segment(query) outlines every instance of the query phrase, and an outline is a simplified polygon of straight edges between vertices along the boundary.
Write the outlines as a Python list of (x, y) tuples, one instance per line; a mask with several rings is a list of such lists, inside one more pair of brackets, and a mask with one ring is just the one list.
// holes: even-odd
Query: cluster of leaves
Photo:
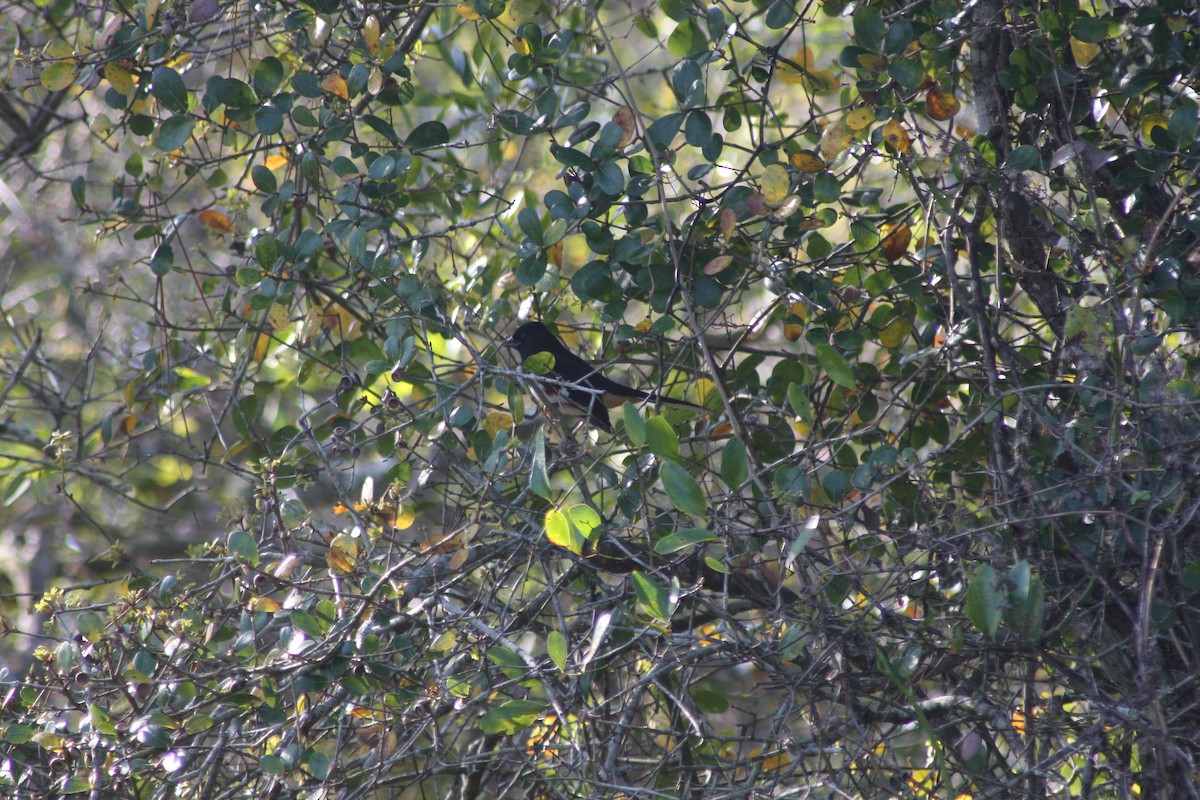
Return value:
[[(18, 634), (33, 666), (4, 698), (0, 734), (9, 751), (1, 778), (25, 796), (285, 796), (301, 795), (753, 796), (805, 785), (855, 795), (1200, 793), (1189, 758), (1200, 723), (1193, 705), (1200, 583), (1196, 321), (1200, 318), (1196, 13), (1183, 0), (1095, 8), (996, 1), (662, 3), (658, 7), (480, 0), (449, 7), (318, 1), (254, 5), (146, 2), (91, 19), (66, 2), (20, 24), (31, 82), (19, 88), (28, 123), (69, 101), (117, 159), (97, 157), (64, 180), (82, 218), (137, 248), (137, 264), (96, 302), (133, 305), (156, 327), (153, 346), (100, 372), (71, 417), (44, 402), (57, 367), (27, 317), (9, 315), (19, 347), (6, 346), (4, 493), (11, 507), (56, 485), (88, 515), (106, 490), (177, 515), (165, 497), (205, 480), (249, 486), (223, 536), (197, 536), (185, 569), (128, 556), (138, 542), (112, 548), (113, 568), (92, 584), (48, 584)], [(707, 414), (625, 405), (612, 437), (583, 434), (526, 395), (543, 362), (518, 370), (496, 347), (523, 317), (540, 317), (607, 370), (703, 406)], [(190, 496), (189, 513), (216, 522), (217, 510)]]

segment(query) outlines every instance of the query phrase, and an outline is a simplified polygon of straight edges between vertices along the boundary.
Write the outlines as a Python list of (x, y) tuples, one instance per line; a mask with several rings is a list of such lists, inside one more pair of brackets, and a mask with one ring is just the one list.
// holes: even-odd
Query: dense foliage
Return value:
[[(50, 0), (5, 8), (4, 262), (0, 443), (4, 616), (0, 783), (20, 797), (827, 797), (1200, 797), (1197, 660), (1200, 656), (1200, 348), (1200, 143), (1197, 139), (1200, 17), (1190, 2), (875, 1), (591, 3), (479, 0), (450, 5), (300, 0), (82, 3)], [(582, 430), (528, 393), (545, 360), (519, 364), (499, 345), (525, 319), (542, 319), (608, 375), (702, 405), (707, 413), (629, 404), (613, 411), (616, 434)]]

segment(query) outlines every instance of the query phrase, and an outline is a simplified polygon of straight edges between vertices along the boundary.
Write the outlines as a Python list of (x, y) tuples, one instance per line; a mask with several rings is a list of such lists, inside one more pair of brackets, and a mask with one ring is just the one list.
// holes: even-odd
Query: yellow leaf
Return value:
[(132, 414), (125, 414), (122, 418), (119, 424), (119, 430), (126, 435), (131, 435), (136, 427), (138, 421), (136, 415)]
[(514, 29), (520, 25), (537, 20), (544, 15), (544, 0), (511, 0), (507, 8), (500, 18), (500, 22)]
[(887, 59), (877, 54), (871, 53), (865, 53), (858, 56), (857, 60), (860, 66), (872, 72), (879, 73), (887, 69), (888, 63)]
[(332, 73), (325, 78), (321, 83), (321, 87), (325, 90), (345, 100), (349, 100), (348, 86), (346, 81), (340, 74)]
[(1161, 114), (1152, 114), (1145, 117), (1141, 120), (1141, 128), (1144, 139), (1150, 140), (1151, 134), (1154, 128), (1161, 127), (1166, 128), (1168, 123), (1167, 118)]
[(634, 326), (635, 330), (642, 334), (647, 334), (652, 330), (653, 324), (650, 317), (645, 317)]
[(42, 52), (48, 58), (57, 60), (62, 59), (66, 59), (74, 55), (74, 49), (69, 43), (62, 39), (53, 39), (45, 45)]
[(363, 31), (364, 44), (369, 54), (373, 57), (378, 57), (380, 48), (380, 23), (379, 18), (373, 14), (368, 16), (364, 24)]
[(357, 541), (354, 537), (344, 534), (337, 534), (329, 544), (327, 551), (327, 562), (334, 571), (343, 574), (347, 574), (353, 571), (357, 561), (359, 550)]
[(911, 151), (911, 141), (907, 132), (901, 123), (896, 120), (890, 120), (882, 127), (881, 132), (884, 142), (894, 151), (902, 155), (908, 155)]
[(264, 161), (264, 166), (271, 170), (275, 170), (286, 165), (288, 163), (288, 159), (286, 156), (278, 154), (273, 154), (268, 156)]
[(40, 80), (41, 86), (49, 91), (63, 91), (73, 84), (77, 76), (77, 71), (73, 60), (52, 63), (41, 72)]
[(505, 412), (497, 411), (487, 413), (483, 420), (483, 427), (491, 436), (495, 437), (499, 432), (511, 430), (513, 426), (513, 419), (511, 415)]
[(803, 334), (803, 322), (806, 318), (806, 310), (803, 303), (793, 303), (789, 308), (789, 315), (797, 317), (801, 322), (784, 321), (784, 335), (787, 340), (793, 342), (798, 341)]
[(136, 83), (135, 76), (125, 69), (119, 63), (113, 62), (104, 66), (104, 70), (103, 74), (105, 78), (110, 84), (114, 91), (124, 96), (128, 96), (136, 87)]
[(811, 91), (819, 95), (833, 94), (839, 92), (841, 87), (836, 77), (832, 71), (828, 70), (815, 70), (807, 77), (806, 84)]
[(773, 164), (765, 169), (761, 179), (762, 190), (764, 201), (770, 206), (774, 207), (779, 205), (788, 195), (790, 188), (790, 177), (785, 166), (778, 164)]
[(472, 2), (460, 2), (457, 7), (456, 10), (459, 15), (465, 19), (471, 21), (475, 21), (480, 19), (480, 15)]
[(532, 51), (528, 42), (523, 38), (518, 36), (513, 38), (513, 48), (520, 56), (529, 56)]
[(897, 316), (888, 323), (879, 333), (879, 341), (885, 348), (892, 349), (899, 347), (907, 338), (911, 330), (911, 323), (905, 317)]
[(270, 335), (264, 332), (260, 332), (256, 334), (252, 354), (252, 360), (260, 364), (265, 358), (269, 351), (271, 340)]
[(274, 599), (265, 597), (256, 597), (251, 600), (250, 607), (251, 611), (272, 613), (281, 609), (281, 605)]
[(875, 115), (874, 111), (869, 108), (859, 108), (850, 112), (845, 116), (844, 121), (845, 125), (852, 130), (858, 131), (867, 128), (874, 121)]
[(393, 527), (399, 531), (407, 530), (415, 522), (415, 511), (410, 507), (402, 506), (397, 509), (393, 522)]
[(852, 133), (842, 122), (835, 122), (826, 127), (822, 134), (819, 144), (819, 152), (824, 161), (828, 163), (847, 148), (852, 140)]
[(707, 400), (710, 394), (716, 391), (716, 386), (714, 382), (706, 378), (701, 378), (695, 382), (694, 389), (697, 403), (703, 406), (707, 406)]
[(1100, 52), (1101, 48), (1098, 44), (1081, 41), (1072, 36), (1069, 41), (1072, 53), (1077, 66), (1081, 67), (1085, 67), (1093, 61)]
[(780, 64), (776, 72), (777, 76), (786, 84), (804, 84), (807, 80), (806, 72), (812, 72), (814, 64), (814, 58), (811, 48), (803, 47), (796, 50), (789, 62), (785, 61)]
[(791, 166), (804, 172), (810, 174), (819, 173), (825, 171), (826, 165), (824, 161), (816, 155), (806, 152), (793, 153), (789, 158), (789, 162)]
[(233, 225), (227, 216), (223, 213), (214, 209), (208, 209), (198, 213), (198, 219), (201, 224), (215, 231), (222, 232), (229, 232), (233, 230)]
[(268, 311), (268, 321), (274, 331), (279, 331), (291, 324), (288, 311), (286, 307), (278, 303), (273, 303)]

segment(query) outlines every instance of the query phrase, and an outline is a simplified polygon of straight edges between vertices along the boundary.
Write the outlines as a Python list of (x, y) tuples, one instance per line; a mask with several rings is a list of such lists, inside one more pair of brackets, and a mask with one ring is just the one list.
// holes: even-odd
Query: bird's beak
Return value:
[(515, 338), (508, 338), (502, 345), (503, 348), (514, 348), (519, 347), (515, 339)]

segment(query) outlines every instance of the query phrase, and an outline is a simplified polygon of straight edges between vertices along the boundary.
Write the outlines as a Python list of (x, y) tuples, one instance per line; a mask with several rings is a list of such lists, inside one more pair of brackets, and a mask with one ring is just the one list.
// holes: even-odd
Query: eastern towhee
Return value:
[(653, 392), (646, 392), (621, 384), (599, 374), (597, 369), (569, 350), (543, 323), (534, 321), (521, 325), (504, 345), (516, 349), (524, 361), (537, 354), (545, 352), (553, 356), (554, 363), (547, 376), (559, 382), (542, 384), (542, 390), (561, 405), (587, 416), (591, 424), (609, 433), (613, 430), (608, 410), (621, 406), (624, 402), (647, 400), (654, 403), (705, 411), (703, 407), (689, 402), (665, 397)]

